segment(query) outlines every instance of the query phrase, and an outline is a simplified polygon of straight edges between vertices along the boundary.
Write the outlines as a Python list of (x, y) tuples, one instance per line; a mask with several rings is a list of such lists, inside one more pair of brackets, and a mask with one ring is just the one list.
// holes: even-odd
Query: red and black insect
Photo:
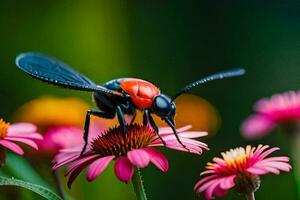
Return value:
[(174, 100), (180, 95), (189, 91), (193, 88), (204, 83), (214, 80), (243, 75), (246, 70), (239, 68), (221, 72), (206, 77), (189, 84), (183, 88), (175, 95), (171, 98), (166, 95), (161, 93), (159, 89), (151, 83), (144, 80), (133, 78), (125, 78), (115, 79), (101, 85), (98, 85), (79, 73), (75, 71), (62, 62), (54, 58), (38, 53), (29, 52), (21, 54), (16, 58), (16, 65), (22, 70), (34, 78), (56, 85), (71, 89), (93, 92), (94, 101), (99, 110), (88, 110), (86, 116), (84, 128), (84, 137), (85, 145), (82, 151), (83, 154), (87, 145), (90, 120), (90, 116), (93, 115), (104, 118), (113, 119), (117, 113), (117, 116), (120, 124), (125, 136), (126, 132), (126, 124), (124, 115), (130, 115), (134, 121), (137, 109), (138, 109), (144, 112), (143, 117), (143, 124), (150, 124), (160, 138), (161, 139), (160, 135), (158, 133), (158, 128), (153, 119), (151, 114), (157, 115), (171, 127), (179, 143), (184, 147), (177, 135), (174, 121), (174, 117), (176, 113), (176, 106)]

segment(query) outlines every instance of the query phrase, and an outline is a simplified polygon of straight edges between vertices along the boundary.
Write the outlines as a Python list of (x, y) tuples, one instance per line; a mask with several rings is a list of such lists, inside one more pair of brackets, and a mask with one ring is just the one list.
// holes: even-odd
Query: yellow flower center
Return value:
[(0, 118), (0, 137), (1, 139), (5, 137), (6, 137), (8, 128), (10, 124), (5, 122), (4, 120)]
[(222, 153), (223, 158), (226, 164), (229, 166), (237, 167), (237, 166), (245, 163), (247, 159), (247, 157), (246, 150), (244, 148), (240, 147), (239, 148), (231, 149), (228, 151)]

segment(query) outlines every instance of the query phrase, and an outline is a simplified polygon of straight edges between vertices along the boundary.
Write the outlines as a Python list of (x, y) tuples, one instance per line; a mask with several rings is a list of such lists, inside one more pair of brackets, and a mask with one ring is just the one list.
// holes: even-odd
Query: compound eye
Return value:
[(170, 113), (171, 109), (171, 105), (169, 101), (167, 99), (160, 96), (157, 96), (154, 100), (154, 107), (153, 105), (154, 111), (155, 113), (160, 116), (166, 116)]

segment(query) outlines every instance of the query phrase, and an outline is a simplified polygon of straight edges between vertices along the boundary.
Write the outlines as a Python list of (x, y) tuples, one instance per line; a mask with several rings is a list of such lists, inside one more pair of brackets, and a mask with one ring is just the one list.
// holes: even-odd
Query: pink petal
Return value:
[(215, 183), (219, 183), (222, 179), (221, 177), (217, 177), (215, 178), (210, 180), (206, 182), (200, 187), (197, 189), (198, 192), (202, 192), (206, 190), (212, 186), (210, 185), (214, 185)]
[(273, 161), (277, 161), (288, 162), (290, 160), (289, 157), (285, 156), (279, 156), (277, 157), (273, 157), (264, 159), (263, 161), (266, 162)]
[(20, 155), (23, 155), (24, 153), (24, 151), (16, 144), (12, 142), (5, 140), (0, 140), (0, 144), (16, 153)]
[(131, 180), (132, 177), (134, 173), (134, 168), (130, 161), (129, 161), (127, 157), (121, 157), (117, 159), (114, 166), (114, 170), (116, 175), (119, 180), (126, 183)]
[[(197, 140), (188, 138), (180, 137), (180, 141), (185, 145), (187, 145), (198, 146), (203, 148), (208, 149), (208, 148), (207, 144), (204, 143)], [(182, 146), (177, 140), (174, 134), (170, 135), (168, 135), (163, 137), (163, 139), (167, 144), (167, 146), (172, 146), (173, 144)], [(161, 142), (163, 141), (157, 140), (150, 145), (156, 145), (160, 146), (164, 144)]]
[(214, 174), (215, 172), (215, 170), (206, 170), (200, 173), (201, 176), (207, 174)]
[(172, 149), (179, 151), (187, 152), (196, 154), (201, 155), (203, 151), (202, 149), (196, 146), (186, 146), (186, 148), (182, 147), (182, 145), (178, 144), (167, 144), (167, 148)]
[(279, 150), (279, 148), (277, 147), (273, 147), (275, 148), (272, 148), (259, 155), (258, 155), (257, 159), (260, 160), (262, 160), (269, 155), (275, 151)]
[(209, 176), (208, 176), (204, 178), (203, 178), (199, 181), (198, 181), (194, 187), (194, 190), (198, 190), (196, 189), (202, 184), (213, 179), (218, 178), (218, 176), (216, 175), (211, 175)]
[(208, 134), (208, 132), (204, 131), (187, 131), (185, 132), (179, 133), (180, 138), (181, 137), (188, 138), (197, 138), (205, 136), (209, 135)]
[(53, 163), (54, 163), (53, 167), (52, 168), (53, 170), (57, 170), (59, 168), (72, 162), (78, 158), (79, 158), (79, 156), (80, 152), (78, 153), (60, 153), (55, 156), (52, 162)]
[(150, 158), (150, 161), (157, 167), (164, 172), (166, 172), (168, 170), (169, 164), (168, 166), (168, 161), (164, 155), (159, 151), (153, 148), (145, 148), (147, 149), (143, 149), (149, 154)]
[(257, 175), (263, 175), (268, 173), (269, 172), (265, 169), (260, 168), (256, 167), (253, 167), (249, 168), (245, 171), (249, 171), (247, 172)]
[(262, 115), (251, 115), (241, 126), (241, 131), (243, 135), (246, 139), (259, 139), (266, 135), (274, 128), (276, 124), (272, 121), (266, 117)]
[(23, 134), (32, 133), (36, 132), (37, 128), (36, 126), (30, 123), (14, 123), (16, 124), (11, 124), (8, 128), (8, 135), (14, 135)]
[(30, 133), (26, 134), (14, 134), (16, 135), (12, 134), (8, 134), (7, 137), (14, 138), (24, 138), (29, 139), (42, 140), (43, 138), (43, 136), (41, 134), (37, 133)]
[(127, 153), (127, 157), (133, 165), (137, 166), (139, 168), (143, 168), (147, 166), (148, 166), (148, 165), (150, 161), (149, 155), (145, 150), (141, 149), (135, 149), (133, 150), (132, 150)]
[(266, 166), (265, 166), (262, 168), (274, 174), (279, 175), (280, 173), (281, 172), (277, 169), (272, 167)]
[(254, 166), (257, 167), (265, 169), (272, 168), (277, 169), (288, 172), (289, 171), (291, 170), (291, 165), (287, 163), (281, 162), (267, 162), (263, 163), (259, 163), (256, 165)]
[(216, 188), (219, 188), (219, 186), (221, 183), (222, 179), (220, 180), (218, 180), (216, 181), (208, 187), (206, 191), (205, 196), (207, 199), (213, 199), (213, 195), (215, 191)]
[(69, 189), (70, 189), (72, 184), (76, 178), (84, 168), (88, 166), (91, 163), (89, 162), (86, 162), (82, 163), (75, 168), (70, 174), (70, 176), (67, 183)]
[(225, 190), (219, 187), (216, 187), (214, 192), (215, 196), (220, 198), (226, 195), (228, 191), (229, 190)]
[[(159, 128), (159, 133), (160, 135), (167, 134), (172, 134), (173, 132), (173, 130), (169, 127), (161, 127), (163, 128)], [(193, 127), (190, 125), (188, 125), (177, 129), (176, 129), (178, 133), (188, 130)]]
[(106, 156), (108, 157), (103, 157), (96, 160), (90, 165), (88, 169), (87, 176), (88, 181), (92, 181), (93, 180), (102, 173), (107, 166), (115, 157), (116, 156)]
[(24, 138), (20, 138), (6, 137), (5, 139), (7, 140), (19, 142), (26, 144), (37, 150), (38, 150), (38, 148), (37, 144), (33, 141), (29, 139)]
[(89, 163), (88, 164), (97, 158), (100, 155), (89, 155), (91, 156), (79, 157), (78, 161), (77, 159), (76, 162), (72, 163), (72, 165), (70, 165), (70, 166), (67, 170), (65, 174), (66, 175), (70, 174), (72, 171), (77, 170), (75, 169), (81, 166), (81, 165), (85, 165), (85, 163)]
[(227, 190), (231, 188), (235, 185), (234, 180), (236, 176), (234, 175), (228, 177), (227, 178), (226, 176), (220, 185), (220, 188), (224, 190)]

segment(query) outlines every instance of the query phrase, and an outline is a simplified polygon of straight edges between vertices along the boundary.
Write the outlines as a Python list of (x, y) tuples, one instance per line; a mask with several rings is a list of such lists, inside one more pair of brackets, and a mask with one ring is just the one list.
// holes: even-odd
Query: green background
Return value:
[[(27, 77), (15, 67), (14, 60), (17, 54), (26, 51), (37, 51), (58, 57), (95, 81), (101, 83), (117, 77), (139, 77), (150, 81), (159, 86), (163, 92), (171, 95), (178, 91), (182, 86), (207, 74), (232, 67), (243, 66), (247, 71), (246, 76), (207, 84), (192, 92), (210, 101), (218, 110), (221, 116), (222, 124), (216, 136), (206, 141), (211, 150), (199, 157), (185, 153), (161, 150), (167, 154), (170, 164), (168, 173), (163, 174), (151, 165), (143, 171), (144, 178), (149, 199), (197, 199), (192, 189), (199, 177), (199, 173), (203, 170), (205, 163), (227, 149), (247, 144), (240, 134), (239, 129), (240, 124), (252, 111), (252, 105), (259, 98), (283, 91), (298, 89), (300, 84), (300, 1), (295, 0), (267, 1), (254, 0), (250, 1), (180, 1), (174, 0), (130, 1), (63, 1), (59, 0), (45, 1), (29, 0), (25, 1), (9, 0), (0, 0), (0, 116), (9, 119), (16, 109), (25, 102), (44, 94), (50, 94), (60, 96), (78, 96), (90, 102), (91, 94), (59, 89)], [(135, 199), (130, 186), (119, 182), (114, 177), (111, 166), (102, 176), (92, 183), (87, 182), (83, 173), (75, 183), (72, 190), (75, 199)], [(297, 194), (293, 173), (284, 173), (280, 176), (270, 175), (262, 178), (261, 189), (256, 193), (257, 199), (296, 199)], [(282, 148), (281, 155), (289, 155), (288, 143), (284, 135), (276, 133), (252, 144), (264, 143)], [(244, 199), (233, 191), (224, 199)], [(23, 199), (31, 199), (32, 195), (23, 191), (24, 195)]]

